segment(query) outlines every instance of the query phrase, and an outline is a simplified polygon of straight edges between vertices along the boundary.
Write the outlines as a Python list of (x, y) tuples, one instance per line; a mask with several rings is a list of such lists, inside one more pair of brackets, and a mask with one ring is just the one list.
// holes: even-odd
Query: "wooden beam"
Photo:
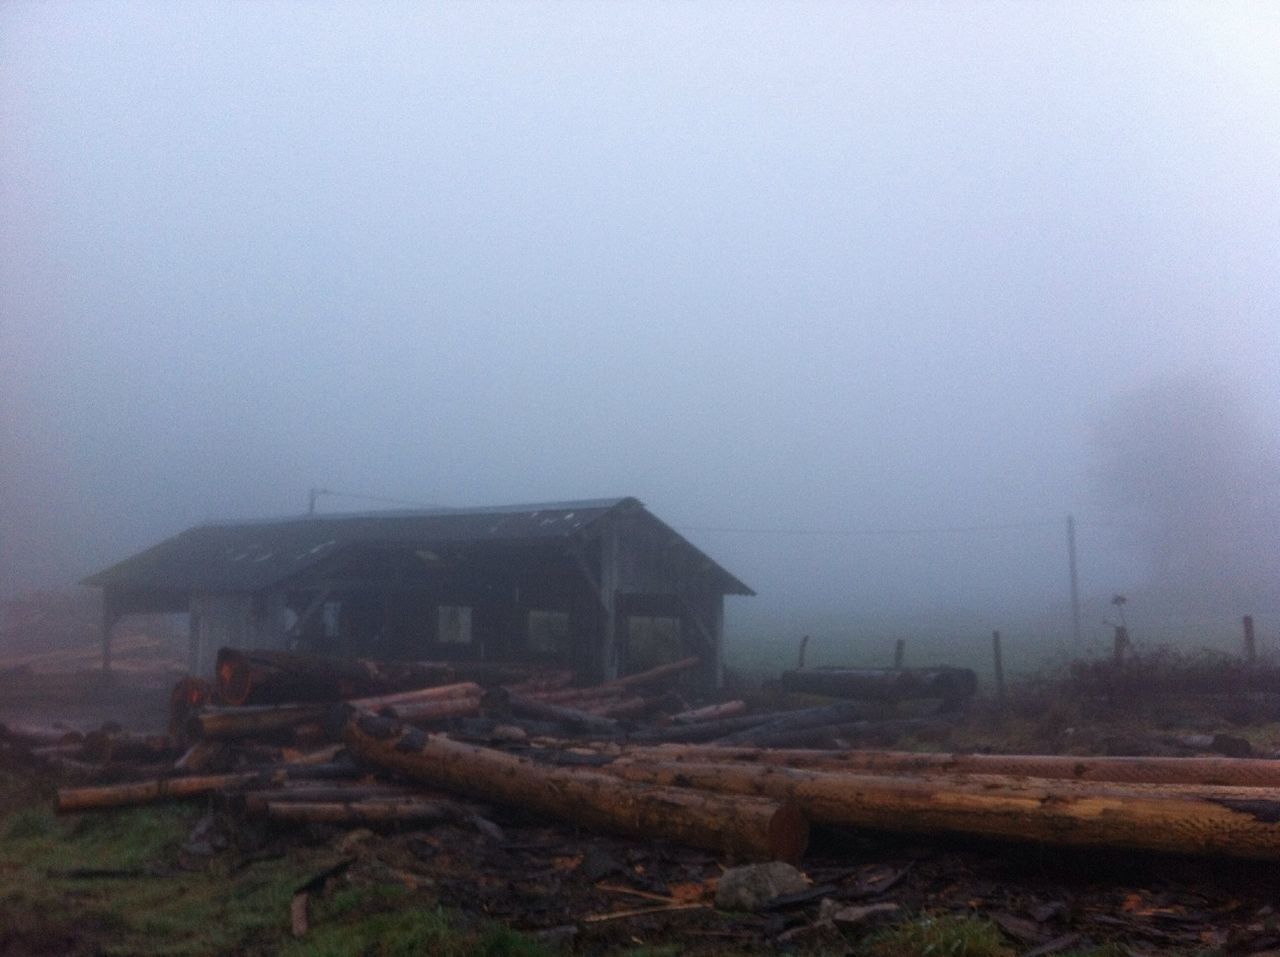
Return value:
[(112, 632), (115, 624), (119, 617), (114, 606), (114, 601), (110, 591), (104, 591), (103, 602), (101, 631), (102, 649), (102, 670), (106, 673), (111, 672), (112, 660)]
[(705, 594), (696, 601), (692, 601), (681, 594), (680, 601), (686, 611), (686, 618), (691, 621), (706, 645), (708, 653), (702, 656), (705, 668), (706, 679), (711, 687), (718, 688), (723, 685), (723, 596), (718, 594)]
[(196, 675), (199, 667), (201, 634), (201, 610), (197, 599), (194, 595), (189, 599), (188, 616), (188, 672)]
[(723, 662), (724, 656), (723, 623), (723, 605), (724, 597), (721, 593), (708, 597), (709, 614), (711, 619), (710, 628), (712, 639), (712, 653), (709, 671), (713, 687), (719, 689), (723, 684)]
[(617, 678), (619, 669), (617, 592), (618, 588), (618, 531), (614, 521), (606, 521), (600, 541), (600, 562), (599, 591), (602, 608), (601, 644), (599, 650), (599, 672), (603, 681), (611, 681)]

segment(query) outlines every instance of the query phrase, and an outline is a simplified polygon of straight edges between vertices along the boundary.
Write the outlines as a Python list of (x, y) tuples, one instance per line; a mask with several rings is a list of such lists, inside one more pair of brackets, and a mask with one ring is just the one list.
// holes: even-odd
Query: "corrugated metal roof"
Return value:
[[(425, 548), (565, 540), (579, 534), (601, 517), (618, 509), (644, 509), (636, 498), (610, 499), (459, 509), (405, 510), (316, 515), (290, 519), (211, 524), (194, 527), (85, 579), (91, 585), (152, 590), (257, 591), (290, 578), (348, 546), (364, 544), (409, 545)], [(724, 571), (727, 582), (749, 595), (750, 590)]]

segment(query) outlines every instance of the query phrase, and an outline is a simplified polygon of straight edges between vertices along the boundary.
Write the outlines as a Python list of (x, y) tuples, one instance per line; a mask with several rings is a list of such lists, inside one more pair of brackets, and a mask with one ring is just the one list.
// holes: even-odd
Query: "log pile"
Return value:
[[(84, 786), (60, 790), (57, 808), (69, 812), (166, 800), (215, 799), (239, 813), (291, 826), (298, 824), (413, 826), (481, 820), (493, 805), (591, 830), (683, 843), (735, 859), (798, 859), (805, 850), (809, 826), (930, 835), (957, 835), (1067, 847), (1110, 848), (1243, 859), (1280, 860), (1280, 761), (1238, 758), (1086, 758), (1025, 755), (925, 754), (852, 748), (847, 743), (876, 723), (862, 702), (847, 700), (784, 711), (755, 712), (737, 699), (693, 707), (665, 686), (698, 663), (691, 659), (593, 687), (570, 688), (566, 673), (501, 666), (465, 671), (420, 665), (329, 670), (327, 664), (236, 652), (221, 661), (248, 661), (250, 678), (231, 687), (233, 696), (277, 698), (283, 688), (302, 689), (300, 700), (229, 704), (221, 671), (215, 688), (185, 678), (172, 695), (176, 734), (155, 739), (108, 729), (86, 735), (64, 729), (0, 727), (0, 746), (82, 775)], [(416, 673), (417, 687), (398, 686)]]

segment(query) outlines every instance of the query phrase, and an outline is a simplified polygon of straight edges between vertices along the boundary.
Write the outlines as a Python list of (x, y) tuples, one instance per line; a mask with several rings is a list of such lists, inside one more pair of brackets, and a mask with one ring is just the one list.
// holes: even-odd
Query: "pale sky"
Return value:
[[(1280, 414), (1280, 5), (1216, 3), (34, 3), (8, 2), (0, 20), (0, 594), (68, 582), (199, 521), (300, 513), (312, 484), (423, 503), (465, 505), (635, 495), (758, 590), (757, 609), (990, 607), (1063, 598), (1062, 520), (1076, 513), (1094, 591), (1140, 588), (1151, 564), (1138, 545), (1099, 526), (1118, 519), (1097, 489), (1096, 424), (1123, 395), (1181, 375), (1227, 386), (1272, 441)], [(809, 529), (935, 529), (1008, 524), (1017, 530), (906, 536), (810, 536)]]

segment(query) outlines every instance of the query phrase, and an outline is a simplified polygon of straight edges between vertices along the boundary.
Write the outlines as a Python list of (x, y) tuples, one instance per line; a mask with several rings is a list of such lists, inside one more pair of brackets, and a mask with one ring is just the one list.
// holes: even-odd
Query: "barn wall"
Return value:
[(190, 603), (190, 669), (193, 674), (212, 675), (217, 653), (220, 647), (284, 649), (284, 637), (279, 612), (283, 606), (283, 598), (270, 597), (265, 601), (243, 593), (197, 593), (192, 596)]
[(704, 661), (699, 680), (708, 687), (719, 687), (723, 676), (723, 594), (706, 560), (682, 538), (643, 511), (616, 517), (619, 542), (617, 551), (618, 633), (618, 656), (623, 671), (634, 668), (626, 647), (629, 617), (639, 615), (679, 618), (683, 653), (700, 656)]

